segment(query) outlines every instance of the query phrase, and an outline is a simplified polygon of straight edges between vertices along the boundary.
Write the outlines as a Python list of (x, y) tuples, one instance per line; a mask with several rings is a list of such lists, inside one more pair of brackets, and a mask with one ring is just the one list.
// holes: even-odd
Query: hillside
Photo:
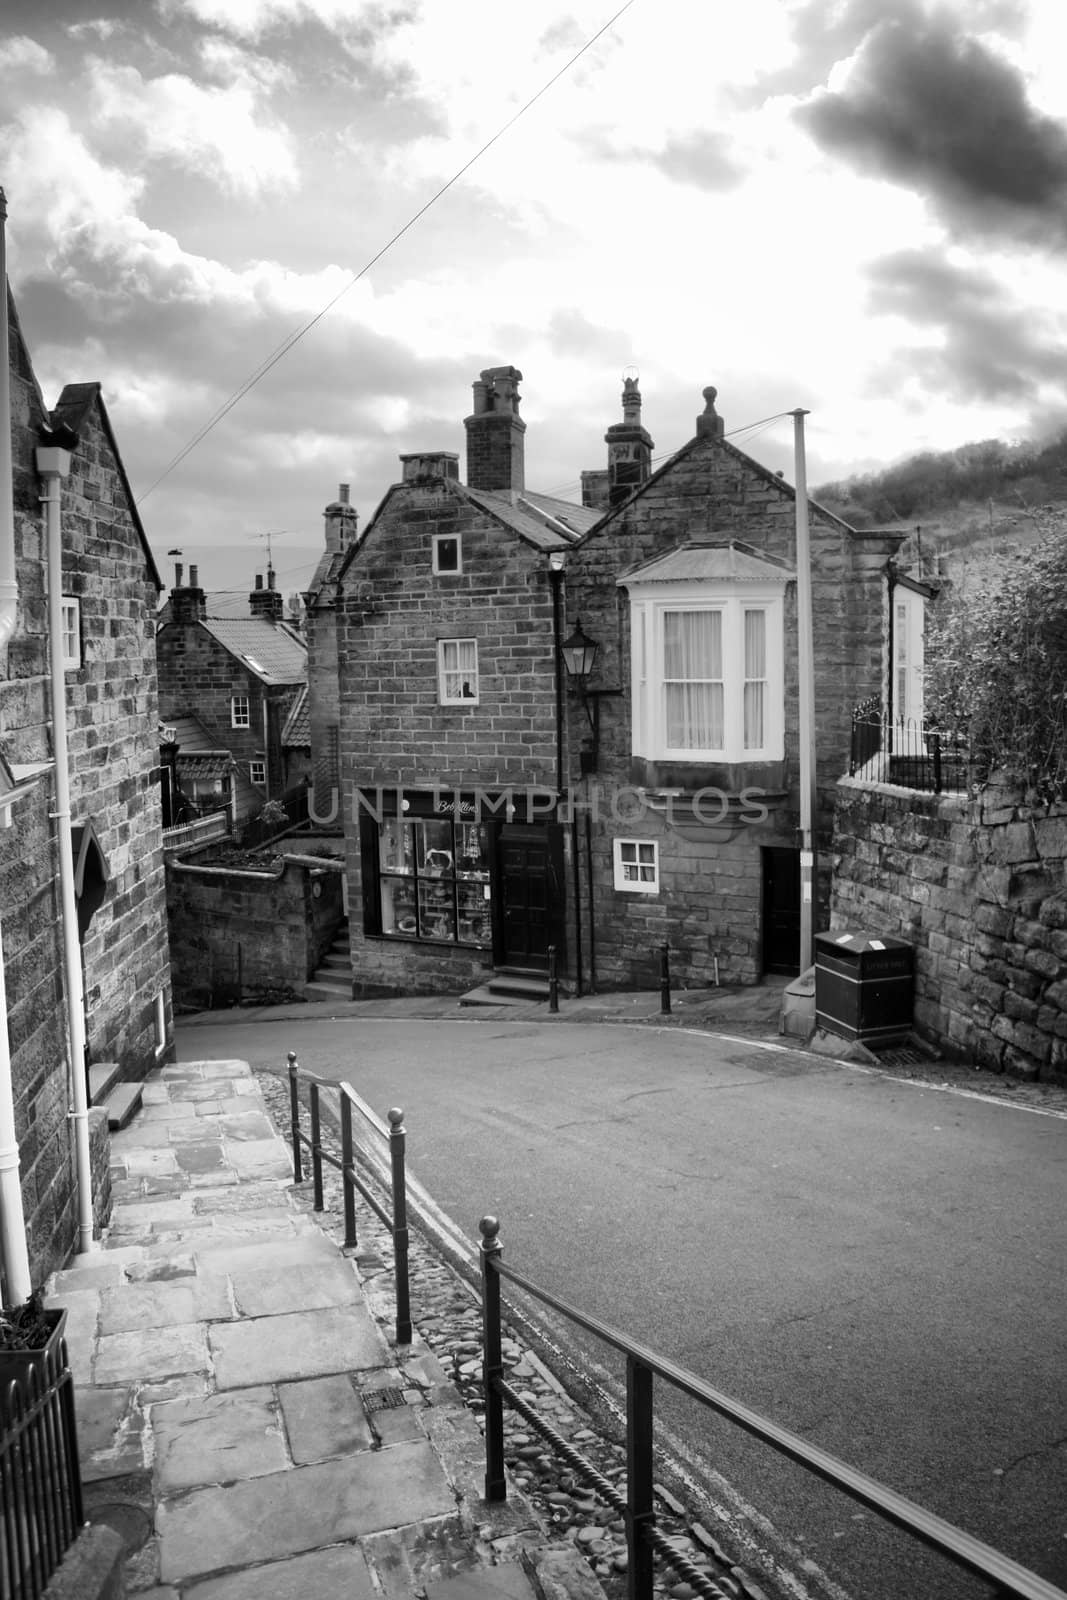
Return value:
[(914, 534), (910, 556), (926, 570), (933, 570), (937, 557), (988, 554), (1027, 546), (1048, 535), (1067, 531), (1067, 435), (1066, 431), (1052, 441), (1007, 444), (996, 439), (970, 444), (945, 452), (926, 452), (908, 458), (878, 473), (864, 474), (815, 487), (813, 498), (857, 527), (908, 527)]

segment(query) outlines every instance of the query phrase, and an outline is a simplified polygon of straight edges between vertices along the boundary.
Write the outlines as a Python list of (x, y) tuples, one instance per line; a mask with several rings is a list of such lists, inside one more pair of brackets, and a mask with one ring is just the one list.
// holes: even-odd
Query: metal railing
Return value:
[[(498, 1220), (488, 1215), (480, 1221), (486, 1464), (485, 1496), (488, 1501), (506, 1500), (503, 1408), (505, 1401), (626, 1521), (628, 1600), (652, 1600), (654, 1556), (658, 1555), (706, 1600), (721, 1600), (722, 1589), (674, 1546), (655, 1524), (653, 1377), (658, 1377), (853, 1499), (912, 1538), (990, 1584), (996, 1600), (1067, 1600), (1063, 1591), (988, 1546), (793, 1433), (713, 1388), (697, 1375), (553, 1295), (503, 1263)], [(623, 1354), (626, 1359), (626, 1492), (625, 1496), (505, 1381), (502, 1355), (501, 1286), (502, 1277)]]
[(39, 1364), (28, 1366), (22, 1377), (0, 1384), (0, 1595), (5, 1600), (38, 1600), (80, 1531), (84, 1518), (74, 1415), (73, 1384), (65, 1341), (61, 1339), (41, 1356)]
[(964, 729), (939, 728), (930, 723), (888, 716), (875, 697), (856, 707), (852, 716), (849, 775), (924, 792), (959, 794), (967, 793), (975, 779), (974, 764)]
[[(347, 1083), (328, 1084), (300, 1068), (295, 1052), (287, 1053), (294, 1183), (303, 1182), (302, 1146), (310, 1151), (315, 1212), (324, 1211), (323, 1162), (338, 1170), (343, 1180), (344, 1248), (358, 1247), (355, 1199), (357, 1190), (390, 1232), (393, 1244), (396, 1306), (395, 1327), (397, 1344), (412, 1343), (409, 1268), (409, 1230), (407, 1218), (406, 1133), (403, 1110), (394, 1107), (388, 1111), (388, 1128)], [(355, 1168), (354, 1110), (389, 1144), (391, 1216)], [(337, 1094), (341, 1141), (340, 1159), (322, 1145), (321, 1089), (335, 1090)], [(306, 1134), (301, 1127), (299, 1085), (301, 1077), (309, 1088), (309, 1130)]]

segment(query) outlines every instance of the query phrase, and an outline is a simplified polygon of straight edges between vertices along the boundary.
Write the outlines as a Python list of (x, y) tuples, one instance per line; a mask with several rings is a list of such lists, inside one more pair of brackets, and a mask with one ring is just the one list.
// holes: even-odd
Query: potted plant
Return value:
[(43, 1292), (38, 1288), (18, 1307), (0, 1309), (0, 1395), (13, 1378), (28, 1384), (30, 1370), (37, 1369), (41, 1386), (58, 1372), (59, 1348), (63, 1338), (67, 1315), (66, 1309), (46, 1309), (43, 1302)]

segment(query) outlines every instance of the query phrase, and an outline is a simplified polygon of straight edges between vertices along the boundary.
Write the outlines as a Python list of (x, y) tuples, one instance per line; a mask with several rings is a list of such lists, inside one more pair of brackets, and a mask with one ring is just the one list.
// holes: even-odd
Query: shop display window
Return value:
[(377, 859), (381, 933), (395, 937), (480, 945), (491, 943), (488, 830), (482, 824), (440, 819), (387, 819), (380, 824)]

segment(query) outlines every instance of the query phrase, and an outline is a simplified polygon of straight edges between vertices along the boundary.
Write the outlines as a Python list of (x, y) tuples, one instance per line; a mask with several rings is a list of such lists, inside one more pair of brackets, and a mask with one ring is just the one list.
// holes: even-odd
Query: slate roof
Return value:
[(284, 747), (310, 748), (311, 743), (309, 691), (305, 683), (298, 692), (281, 732), (281, 742)]
[(460, 485), (459, 490), (466, 498), (510, 527), (529, 543), (542, 550), (549, 551), (570, 548), (603, 515), (599, 511), (533, 492), (510, 490), (483, 491)]
[(200, 720), (192, 715), (182, 715), (166, 719), (160, 724), (173, 730), (175, 739), (179, 746), (179, 756), (189, 753), (220, 755), (229, 755), (229, 751), (214, 738)]
[(689, 541), (622, 574), (616, 581), (620, 587), (637, 580), (643, 583), (661, 582), (744, 581), (750, 582), (783, 581), (796, 576), (786, 563), (755, 552), (753, 548), (738, 541), (719, 542)]
[(307, 646), (286, 624), (278, 624), (262, 619), (209, 619), (199, 623), (216, 641), (267, 685), (280, 685), (307, 682)]

